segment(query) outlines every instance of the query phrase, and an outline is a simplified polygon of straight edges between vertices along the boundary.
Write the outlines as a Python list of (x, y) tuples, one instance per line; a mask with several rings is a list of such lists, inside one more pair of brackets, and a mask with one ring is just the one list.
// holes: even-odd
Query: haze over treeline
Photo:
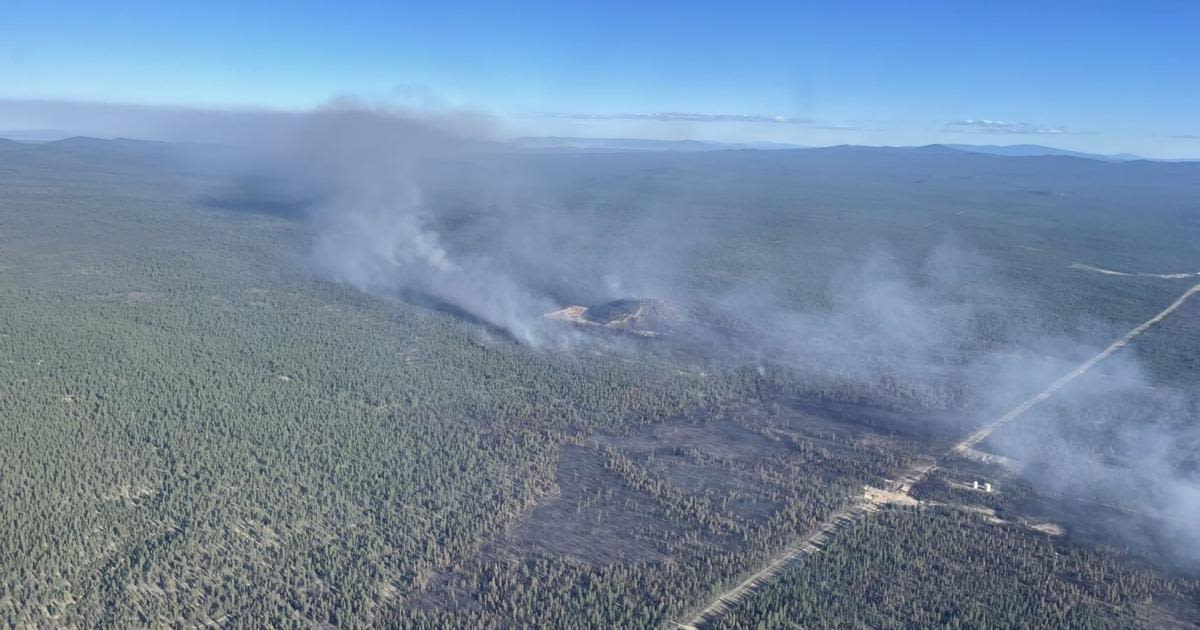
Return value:
[(1200, 142), (1196, 3), (890, 4), (597, 3), (137, 3), (9, 1), (0, 13), (0, 524), (0, 627), (545, 628), (1200, 628)]
[[(846, 395), (871, 405), (928, 413), (941, 431), (949, 411), (959, 432), (992, 419), (1029, 397), (1124, 331), (1096, 324), (1089, 313), (1044, 313), (1021, 293), (1007, 264), (977, 250), (971, 234), (927, 227), (938, 235), (916, 251), (899, 242), (843, 240), (853, 248), (822, 262), (823, 252), (785, 252), (792, 244), (770, 236), (770, 221), (789, 221), (787, 215), (764, 215), (756, 208), (773, 201), (768, 192), (738, 189), (759, 199), (731, 196), (713, 200), (704, 187), (688, 187), (694, 169), (720, 168), (728, 154), (682, 157), (615, 155), (567, 159), (512, 153), (491, 142), (497, 126), (479, 113), (401, 111), (342, 102), (304, 115), (290, 114), (241, 138), (243, 167), (228, 176), (214, 193), (247, 203), (285, 201), (313, 228), (312, 265), (323, 274), (372, 294), (450, 309), (490, 327), (480, 330), (555, 353), (607, 346), (615, 352), (658, 352), (666, 348), (690, 352), (720, 368), (783, 369), (795, 396)], [(1177, 545), (1178, 557), (1194, 563), (1197, 532), (1189, 526), (1200, 508), (1194, 459), (1184, 445), (1196, 443), (1195, 392), (1160, 386), (1152, 389), (1135, 356), (1125, 353), (1109, 361), (1101, 390), (1083, 381), (1040, 407), (995, 445), (1046, 487), (1129, 507), (1162, 523), (1161, 536)], [(626, 339), (592, 335), (542, 316), (567, 304), (593, 305), (626, 298), (667, 300), (683, 315), (679, 326), (656, 346), (630, 345)], [(900, 174), (886, 149), (840, 150), (789, 166), (790, 153), (742, 153), (737, 159), (768, 169), (818, 168), (835, 176), (893, 179)], [(1117, 165), (1048, 157), (1035, 164), (974, 155), (978, 169), (1047, 168), (1068, 188)], [(1080, 413), (1104, 400), (1103, 442), (1085, 448), (1076, 441)], [(929, 159), (933, 168), (963, 159), (946, 149), (911, 150), (916, 159)], [(933, 188), (939, 192), (990, 194), (986, 181), (974, 189), (951, 181)], [(627, 189), (594, 196), (606, 177), (620, 177)], [(1155, 181), (1150, 166), (1129, 165), (1125, 173)], [(635, 168), (662, 163), (648, 174), (632, 175)], [(872, 198), (886, 214), (889, 195)], [(213, 133), (215, 142), (236, 134)], [(1147, 304), (1146, 318), (1161, 305)]]
[[(960, 412), (960, 431), (1001, 414), (1099, 348), (1117, 329), (1096, 330), (1087, 312), (1070, 315), (1082, 336), (1064, 335), (1061, 317), (1024, 303), (1005, 264), (977, 250), (968, 234), (937, 230), (936, 245), (919, 250), (881, 240), (844, 241), (850, 250), (775, 256), (791, 244), (770, 239), (758, 204), (780, 202), (767, 192), (743, 188), (751, 197), (723, 197), (710, 180), (691, 187), (695, 173), (722, 168), (728, 152), (691, 156), (613, 154), (573, 157), (519, 154), (498, 143), (503, 124), (485, 113), (385, 108), (345, 99), (308, 113), (230, 112), (184, 108), (88, 108), (80, 126), (105, 126), (122, 134), (157, 134), (203, 145), (184, 152), (186, 166), (218, 175), (202, 193), (217, 205), (282, 210), (312, 226), (311, 269), (369, 293), (446, 309), (491, 327), (480, 332), (557, 353), (605, 346), (618, 353), (661, 352), (621, 338), (591, 335), (543, 316), (568, 304), (594, 305), (618, 299), (661, 299), (678, 306), (683, 319), (661, 347), (681, 348), (719, 366), (771, 366), (786, 371), (793, 395), (858, 397), (863, 403), (927, 413)], [(1151, 386), (1135, 359), (1124, 355), (1109, 362), (1122, 367), (1104, 390), (1107, 443), (1082, 451), (1049, 426), (1075, 427), (1101, 392), (1079, 384), (1027, 418), (1039, 439), (1003, 438), (996, 445), (1050, 487), (1150, 512), (1180, 544), (1178, 555), (1193, 559), (1196, 478), (1184, 445), (1195, 443), (1195, 392)], [(889, 193), (853, 192), (858, 177), (893, 181), (900, 176), (886, 149), (839, 150), (788, 166), (794, 152), (740, 152), (739, 160), (773, 168), (816, 168), (836, 194), (886, 205)], [(1081, 171), (1122, 167), (1063, 158), (1041, 158), (1066, 181), (1086, 179)], [(952, 150), (912, 149), (935, 167), (960, 159)], [(1003, 158), (975, 155), (979, 169), (1007, 169)], [(605, 177), (631, 187), (595, 196)], [(1150, 167), (1128, 164), (1128, 172), (1154, 180)], [(1189, 164), (1162, 165), (1193, 178)], [(647, 175), (639, 169), (664, 163)], [(989, 195), (988, 181), (977, 192)]]
[[(9, 192), (0, 252), (0, 287), (8, 296), (6, 415), (33, 456), (10, 447), (0, 488), (18, 514), (6, 549), (10, 619), (34, 620), (70, 579), (73, 596), (118, 620), (172, 618), (193, 609), (202, 587), (181, 587), (171, 566), (205, 567), (190, 578), (221, 597), (200, 618), (246, 609), (320, 619), (374, 605), (372, 616), (426, 624), (585, 618), (608, 627), (677, 617), (822, 522), (933, 456), (940, 466), (905, 497), (920, 507), (881, 507), (896, 541), (981, 531), (997, 541), (985, 562), (1008, 576), (1049, 548), (1074, 556), (1042, 567), (1045, 596), (1000, 589), (1021, 619), (1093, 614), (1087, 606), (1191, 588), (1099, 559), (1136, 556), (1173, 571), (1195, 572), (1196, 368), (1187, 353), (1199, 331), (1192, 301), (977, 446), (1008, 457), (1008, 473), (945, 453), (970, 431), (999, 418), (1171, 303), (1194, 281), (1196, 165), (986, 155), (940, 146), (684, 152), (530, 151), (498, 142), (500, 123), (480, 112), (398, 110), (345, 100), (181, 144), (75, 138), (43, 143), (0, 143), (0, 176)], [(23, 549), (49, 535), (65, 541), (44, 556), (64, 577), (42, 577)], [(61, 535), (78, 518), (113, 524), (117, 552), (102, 537)], [(222, 563), (257, 566), (258, 591), (224, 582)], [(81, 453), (65, 437), (103, 433), (104, 451)], [(544, 317), (570, 304), (590, 308), (587, 323)], [(582, 584), (623, 604), (596, 607), (574, 590)], [(856, 555), (841, 580), (863, 575), (870, 554)], [(1113, 591), (1094, 595), (1071, 590), (1080, 578)], [(864, 534), (846, 529), (832, 537), (840, 549)], [(116, 559), (98, 568), (73, 560), (90, 554)], [(894, 553), (934, 554), (887, 538)], [(972, 477), (993, 482), (996, 493), (971, 490)], [(544, 603), (514, 607), (516, 592)], [(66, 483), (31, 482), (43, 470)], [(948, 591), (924, 600), (956, 606)]]

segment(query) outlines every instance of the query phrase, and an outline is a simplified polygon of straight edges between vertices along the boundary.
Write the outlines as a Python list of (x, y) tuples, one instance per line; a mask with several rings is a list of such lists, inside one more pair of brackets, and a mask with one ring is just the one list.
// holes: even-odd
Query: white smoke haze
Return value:
[(525, 343), (539, 343), (540, 314), (552, 309), (553, 303), (529, 291), (513, 278), (491, 266), (485, 255), (450, 253), (434, 225), (439, 218), (439, 208), (426, 197), (421, 171), (432, 162), (449, 162), (483, 150), (496, 125), (488, 117), (473, 113), (418, 113), (367, 107), (351, 102), (336, 103), (298, 118), (282, 141), (257, 148), (271, 161), (275, 177), (282, 177), (290, 188), (301, 190), (312, 200), (306, 211), (316, 233), (313, 254), (316, 266), (330, 277), (368, 292), (429, 301), (493, 325)]
[[(161, 112), (102, 110), (104, 124), (129, 131), (141, 125), (172, 129), (171, 138), (237, 145), (240, 156), (230, 174), (231, 187), (268, 180), (267, 191), (296, 201), (313, 232), (312, 264), (325, 276), (372, 294), (447, 310), (506, 334), (515, 343), (568, 353), (585, 338), (590, 347), (630, 347), (616, 338), (589, 336), (541, 317), (570, 303), (593, 304), (620, 298), (660, 298), (672, 301), (687, 315), (678, 336), (636, 348), (676, 344), (718, 368), (765, 366), (785, 372), (789, 395), (850, 401), (941, 418), (956, 416), (957, 425), (930, 419), (941, 434), (962, 432), (994, 419), (1069, 371), (1097, 350), (1096, 344), (1044, 332), (1047, 328), (991, 260), (951, 237), (913, 263), (888, 254), (888, 246), (864, 247), (831, 275), (823, 291), (799, 294), (789, 285), (823, 254), (811, 251), (794, 267), (782, 266), (764, 250), (791, 245), (758, 241), (754, 214), (695, 209), (705, 191), (689, 189), (688, 173), (661, 169), (654, 156), (595, 156), (592, 163), (608, 165), (611, 179), (589, 183), (606, 196), (592, 199), (575, 187), (589, 175), (569, 172), (551, 155), (517, 160), (497, 142), (503, 131), (497, 121), (481, 113), (401, 110), (342, 100), (311, 112), (208, 112), (178, 109)], [(1102, 371), (1079, 380), (994, 437), (989, 446), (1023, 464), (1023, 476), (1047, 491), (1121, 507), (1149, 517), (1158, 539), (1172, 541), (1177, 556), (1200, 563), (1200, 490), (1195, 453), (1200, 449), (1195, 392), (1154, 388), (1129, 349), (1111, 357)]]
[(1164, 385), (1154, 385), (1134, 354), (1115, 354), (1102, 366), (1067, 387), (1032, 411), (1020, 422), (999, 432), (990, 439), (996, 451), (1018, 462), (1021, 476), (1050, 493), (1110, 507), (1126, 516), (1147, 517), (1152, 521), (1135, 528), (1126, 523), (1114, 525), (1129, 541), (1148, 543), (1188, 570), (1200, 570), (1200, 454), (1200, 402), (1194, 394)]
[[(1012, 308), (1021, 293), (1000, 280), (994, 263), (953, 238), (934, 248), (916, 270), (906, 269), (882, 247), (866, 248), (859, 261), (834, 274), (822, 303), (804, 305), (780, 292), (778, 278), (745, 276), (723, 290), (693, 291), (696, 260), (728, 246), (729, 224), (689, 215), (688, 201), (649, 187), (645, 198), (629, 200), (638, 209), (616, 217), (602, 205), (583, 205), (565, 211), (559, 207), (572, 191), (518, 169), (470, 166), (486, 150), (489, 128), (482, 116), (424, 116), (338, 105), (306, 116), (287, 152), (295, 175), (318, 191), (311, 218), (316, 231), (315, 261), (329, 276), (372, 293), (429, 298), (501, 330), (520, 343), (562, 348), (574, 332), (546, 323), (540, 316), (565, 304), (563, 292), (602, 300), (629, 297), (669, 298), (697, 317), (684, 335), (695, 350), (724, 365), (768, 362), (788, 370), (801, 396), (826, 396), (914, 412), (959, 411), (965, 415), (958, 432), (993, 419), (1067, 372), (1098, 348), (1069, 338), (1045, 335), (1037, 314)], [(1183, 558), (1194, 561), (1200, 540), (1200, 498), (1195, 471), (1178, 463), (1189, 460), (1179, 444), (1196, 445), (1195, 401), (1176, 391), (1148, 389), (1148, 380), (1132, 354), (1126, 351), (1107, 363), (1103, 374), (1078, 381), (996, 438), (996, 451), (1023, 463), (1025, 478), (1050, 492), (1132, 510), (1153, 520), (1158, 538), (1177, 542)], [(468, 208), (451, 235), (440, 228), (461, 219), (447, 204), (447, 188)], [(717, 322), (735, 322), (734, 333), (725, 332)], [(607, 251), (610, 255), (589, 258), (579, 252)]]
[[(1011, 309), (1020, 292), (1000, 281), (994, 263), (952, 238), (932, 250), (916, 270), (906, 270), (884, 247), (867, 248), (859, 262), (834, 273), (823, 303), (804, 306), (780, 294), (773, 278), (743, 277), (729, 290), (694, 294), (686, 286), (697, 256), (724, 246), (728, 225), (689, 218), (685, 199), (672, 199), (652, 190), (625, 219), (606, 215), (603, 208), (585, 206), (566, 212), (556, 207), (569, 192), (551, 182), (523, 180), (515, 171), (455, 170), (456, 160), (467, 164), (482, 151), (487, 129), (475, 116), (462, 123), (448, 114), (422, 120), (393, 112), (336, 107), (313, 113), (299, 129), (291, 160), (320, 193), (311, 217), (316, 230), (315, 260), (330, 276), (372, 293), (425, 296), (506, 332), (519, 343), (561, 347), (571, 331), (547, 324), (540, 316), (563, 305), (562, 291), (601, 298), (660, 297), (678, 301), (688, 313), (708, 313), (712, 321), (738, 322), (736, 335), (696, 320), (686, 339), (712, 360), (727, 364), (770, 362), (789, 371), (805, 396), (829, 396), (915, 412), (958, 410), (966, 414), (958, 431), (989, 421), (1041, 389), (1098, 350), (1090, 344), (1044, 333), (1037, 314)], [(1178, 391), (1148, 389), (1148, 381), (1131, 352), (1110, 359), (1102, 375), (1080, 380), (996, 437), (995, 450), (1022, 463), (1024, 477), (1049, 492), (1129, 509), (1151, 519), (1159, 539), (1177, 542), (1185, 561), (1196, 560), (1200, 537), (1200, 498), (1195, 471), (1179, 464), (1188, 459), (1179, 444), (1197, 444), (1194, 402)], [(430, 195), (428, 164), (450, 165), (451, 175), (478, 180), (453, 182), (471, 208), (476, 232), (471, 238), (439, 231), (451, 218), (442, 193)], [(578, 251), (610, 250), (611, 254), (580, 270)]]

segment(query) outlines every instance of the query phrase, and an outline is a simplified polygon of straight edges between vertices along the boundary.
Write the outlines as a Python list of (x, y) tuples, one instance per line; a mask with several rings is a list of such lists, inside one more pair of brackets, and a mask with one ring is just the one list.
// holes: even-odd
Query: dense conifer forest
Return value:
[[(951, 306), (972, 302), (970, 344), (947, 345), (926, 373), (869, 380), (854, 372), (819, 374), (777, 358), (777, 343), (753, 354), (699, 353), (670, 339), (600, 336), (567, 348), (523, 344), (452, 312), (401, 296), (367, 293), (317, 273), (308, 262), (314, 235), (305, 221), (246, 203), (215, 203), (213, 174), (173, 165), (155, 144), (74, 140), (40, 145), (0, 144), (0, 627), (666, 627), (681, 621), (842, 507), (1026, 396), (1038, 389), (1016, 385), (1003, 400), (987, 400), (948, 369), (1007, 346), (1034, 322), (1048, 334), (1104, 345), (1173, 301), (1186, 286), (1165, 278), (1115, 278), (1070, 267), (1076, 262), (1133, 269), (1197, 271), (1196, 170), (1180, 165), (1125, 164), (1122, 176), (1146, 189), (1182, 181), (1135, 221), (1124, 190), (1066, 201), (1029, 186), (1028, 158), (970, 157), (989, 170), (982, 184), (941, 168), (964, 158), (915, 149), (915, 157), (879, 150), (769, 153), (517, 155), (504, 167), (570, 184), (559, 212), (597, 216), (618, 226), (640, 212), (637, 194), (677, 200), (729, 239), (697, 248), (678, 286), (697, 292), (725, 290), (745, 274), (781, 284), (791, 307), (835, 304), (831, 283), (874, 241), (921, 286), (922, 264), (950, 233), (965, 236), (1005, 294), (978, 280), (932, 289)], [(1156, 627), (1197, 624), (1198, 574), (1165, 561), (1168, 551), (1085, 534), (1062, 515), (1039, 513), (1068, 529), (1065, 535), (1031, 527), (1032, 507), (1055, 494), (1000, 468), (951, 461), (913, 490), (921, 505), (887, 505), (732, 608), (712, 627)], [(1178, 419), (1195, 410), (1200, 304), (1192, 303), (1127, 349), (1142, 361), (1138, 379), (1188, 393), (1159, 415)], [(1074, 436), (1104, 457), (1137, 457), (1107, 450), (1101, 437), (1118, 431), (1101, 398), (1073, 398), (1043, 413), (1071, 418)], [(1070, 158), (1055, 162), (1073, 195), (1118, 166)], [(728, 309), (705, 315), (735, 340), (754, 328)], [(605, 253), (594, 245), (561, 252), (581, 274)], [(996, 480), (1006, 490), (985, 497), (956, 485), (976, 477)], [(1195, 466), (1195, 451), (1176, 450), (1179, 466)], [(464, 227), (452, 249), (480, 237)], [(1000, 433), (989, 448), (1018, 443)]]

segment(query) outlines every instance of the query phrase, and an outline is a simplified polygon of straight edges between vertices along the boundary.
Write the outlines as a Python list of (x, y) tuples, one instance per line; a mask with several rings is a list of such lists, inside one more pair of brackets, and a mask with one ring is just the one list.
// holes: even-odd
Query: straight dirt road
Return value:
[(812, 531), (769, 560), (765, 565), (735, 586), (719, 594), (688, 622), (676, 624), (681, 628), (694, 630), (718, 618), (759, 586), (770, 581), (777, 574), (798, 559), (816, 554), (838, 531), (876, 511), (882, 502), (896, 501), (897, 495), (906, 497), (913, 486), (919, 482), (944, 459), (970, 451), (999, 428), (1018, 418), (1088, 371), (1141, 334), (1170, 315), (1200, 291), (1200, 283), (1193, 286), (1166, 308), (1124, 335), (1037, 394), (998, 418), (966, 436), (934, 460), (924, 460), (913, 465), (898, 479), (890, 483), (885, 492), (867, 492), (848, 506), (834, 513)]

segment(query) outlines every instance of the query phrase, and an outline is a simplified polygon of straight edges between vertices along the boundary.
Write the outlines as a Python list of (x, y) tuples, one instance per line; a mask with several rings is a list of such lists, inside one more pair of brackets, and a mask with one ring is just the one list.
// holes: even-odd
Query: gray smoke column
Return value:
[[(556, 306), (499, 266), (488, 248), (461, 249), (454, 255), (436, 225), (445, 209), (430, 200), (426, 179), (430, 165), (455, 163), (495, 151), (499, 122), (489, 115), (467, 111), (406, 109), (377, 106), (344, 97), (312, 111), (151, 106), (126, 104), (0, 99), (0, 119), (15, 127), (70, 130), (90, 135), (199, 143), (182, 150), (189, 169), (226, 177), (236, 200), (218, 199), (215, 206), (252, 208), (268, 205), (301, 205), (315, 232), (314, 263), (327, 276), (375, 294), (392, 295), (428, 303), (486, 323), (527, 344), (546, 341), (540, 315)], [(265, 190), (240, 191), (246, 181), (265, 182)], [(496, 241), (511, 241), (514, 230), (502, 229), (496, 233)], [(468, 188), (481, 184), (469, 175), (454, 185)], [(231, 191), (205, 191), (207, 196), (220, 198)], [(562, 339), (562, 331), (548, 331)]]
[(485, 256), (469, 252), (452, 255), (435, 226), (442, 211), (429, 201), (421, 173), (431, 163), (448, 163), (483, 150), (494, 123), (483, 115), (464, 113), (440, 113), (432, 116), (339, 103), (299, 118), (288, 141), (277, 145), (286, 176), (315, 199), (309, 211), (316, 233), (314, 254), (317, 265), (334, 279), (376, 294), (394, 294), (439, 303), (492, 325), (527, 343), (539, 343), (540, 314), (552, 309), (553, 303), (522, 286), (517, 280), (500, 271)]

